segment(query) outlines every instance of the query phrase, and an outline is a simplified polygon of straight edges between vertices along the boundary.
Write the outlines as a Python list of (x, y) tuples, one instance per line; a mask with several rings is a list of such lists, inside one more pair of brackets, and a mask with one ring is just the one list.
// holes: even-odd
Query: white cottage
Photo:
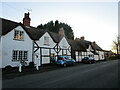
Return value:
[(32, 53), (33, 43), (28, 34), (27, 33), (26, 29), (25, 29), (24, 25), (23, 25), (20, 23), (15, 22), (8, 20), (0, 18), (0, 21), (2, 21), (2, 29), (0, 29), (0, 54), (2, 55), (0, 55), (2, 58), (0, 59), (2, 62), (2, 66), (0, 66), (0, 68), (3, 68), (7, 66), (11, 66), (14, 67), (19, 66), (21, 60), (23, 60), (27, 63), (24, 64), (29, 65), (29, 62), (33, 61), (32, 60)]
[[(71, 52), (70, 54), (71, 48), (67, 41), (66, 36), (65, 38), (63, 27), (59, 32), (59, 34), (51, 32), (44, 30), (43, 30), (33, 27), (30, 26), (30, 22), (31, 20), (29, 16), (29, 12), (24, 14), (23, 23), (24, 24), (19, 23), (4, 19), (1, 19), (0, 21), (2, 21), (2, 29), (0, 29), (1, 33), (0, 34), (0, 53), (1, 57), (2, 65), (0, 65), (0, 69), (2, 67), (10, 66), (15, 67), (19, 65), (21, 60), (25, 61), (26, 63), (24, 64), (29, 65), (30, 62), (34, 62), (36, 64), (40, 64), (37, 66), (40, 66), (42, 64), (50, 63), (51, 58), (57, 58), (58, 55), (67, 55), (71, 56)], [(37, 61), (38, 59), (39, 61), (39, 62)]]
[(81, 62), (84, 57), (87, 57), (89, 56), (92, 57), (90, 56), (94, 57), (94, 53), (91, 51), (95, 51), (92, 49), (91, 42), (84, 40), (84, 37), (79, 38), (81, 39), (77, 38), (75, 40), (71, 41), (70, 40), (72, 47), (72, 56), (76, 61), (77, 62)]
[(96, 61), (99, 60), (104, 60), (104, 52), (95, 42), (91, 42), (83, 39), (85, 38), (83, 37), (82, 36), (79, 40), (79, 38), (75, 39), (72, 43), (72, 46), (73, 50), (72, 48), (73, 53), (73, 57), (75, 58), (77, 62), (81, 61), (82, 59), (83, 58), (87, 56), (88, 57), (93, 57)]
[[(35, 63), (36, 64), (37, 64), (36, 59), (40, 59), (39, 60), (40, 62), (39, 63), (39, 67), (41, 64), (45, 64), (50, 63), (50, 56), (55, 56), (56, 54), (55, 50), (53, 49), (56, 44), (53, 40), (48, 31), (32, 27), (31, 28), (27, 28), (27, 30), (34, 43), (33, 46), (33, 52), (34, 50), (33, 55), (33, 60)], [(37, 55), (37, 58), (36, 57)]]
[(39, 66), (42, 64), (46, 64), (51, 63), (51, 59), (57, 59), (57, 56), (60, 55), (66, 55), (71, 56), (70, 49), (71, 51), (71, 48), (66, 39), (64, 35), (61, 35), (59, 32), (59, 34), (47, 31), (48, 30), (37, 29), (39, 28), (30, 27), (32, 28), (27, 28), (27, 30), (30, 36), (34, 42), (34, 60), (35, 64), (37, 64), (36, 59), (36, 55), (37, 55), (40, 62), (39, 61)]
[[(68, 41), (64, 33), (64, 29), (63, 28), (60, 28), (59, 32), (58, 32), (58, 34), (57, 33), (50, 32), (51, 37), (53, 38), (54, 41), (57, 43), (56, 46), (54, 48), (56, 48), (55, 50), (56, 50), (57, 53), (57, 55), (67, 55), (67, 56), (71, 56), (71, 47), (70, 44), (68, 43)], [(57, 49), (57, 50), (56, 49)]]
[(97, 54), (98, 55), (94, 57), (96, 57), (96, 60), (105, 60), (104, 51), (103, 49), (96, 44), (96, 42), (92, 42), (92, 45), (94, 50)]
[(80, 39), (80, 43), (86, 48), (87, 52), (87, 54), (86, 55), (90, 57), (95, 57), (93, 58), (97, 61), (100, 60), (104, 60), (104, 51), (94, 42), (87, 41), (83, 39)]
[[(33, 41), (33, 60), (35, 63), (36, 64), (37, 64), (36, 60), (37, 58), (40, 62), (39, 63), (39, 67), (42, 63), (43, 64), (51, 63), (51, 59), (55, 58), (56, 59), (58, 55), (67, 55), (71, 56), (70, 49), (71, 51), (71, 48), (66, 39), (66, 37), (65, 37), (63, 28), (61, 28), (61, 31), (60, 29), (59, 34), (47, 31), (48, 30), (44, 30), (33, 27), (28, 27), (26, 28), (28, 33)], [(30, 23), (31, 19), (29, 17), (29, 13), (25, 13), (25, 17), (23, 18), (23, 22), (25, 26), (30, 26)]]
[(86, 54), (86, 49), (82, 46), (78, 40), (69, 40), (68, 38), (68, 41), (71, 46), (71, 53), (72, 59), (73, 57), (76, 61), (77, 62), (81, 62), (82, 58), (84, 58)]

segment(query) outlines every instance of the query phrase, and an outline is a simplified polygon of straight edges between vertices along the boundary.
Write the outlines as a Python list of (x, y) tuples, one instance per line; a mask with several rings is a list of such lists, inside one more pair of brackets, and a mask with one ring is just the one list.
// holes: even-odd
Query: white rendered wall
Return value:
[(1, 35), (0, 38), (0, 68), (2, 68), (2, 46)]
[[(32, 62), (32, 50), (33, 42), (32, 41), (24, 30), (21, 26), (19, 26), (17, 27), (10, 32), (3, 36), (2, 35), (1, 41), (2, 39), (2, 67), (4, 67), (8, 65), (12, 66), (13, 67), (18, 66), (20, 62), (18, 61), (12, 61), (12, 54), (13, 50), (17, 50), (28, 51), (28, 58), (27, 65), (31, 60)], [(14, 30), (17, 30), (24, 31), (24, 41), (13, 40), (14, 38)]]
[[(54, 47), (56, 44), (51, 37), (47, 31), (38, 41), (35, 42), (40, 46), (38, 47), (45, 47), (41, 49), (41, 52), (43, 53), (40, 53), (40, 49), (34, 54), (38, 54), (39, 55), (39, 59), (41, 62), (40, 58), (41, 59), (40, 55), (43, 54), (41, 55), (49, 55), (49, 49), (43, 49), (45, 48), (54, 48)], [(42, 57), (42, 64), (50, 63), (50, 58), (48, 57)], [(44, 38), (45, 36), (49, 37), (49, 45), (45, 45), (44, 42)], [(52, 49), (51, 49), (51, 53), (54, 53), (56, 56), (56, 52)]]
[[(49, 35), (47, 31), (37, 42), (36, 40), (37, 44), (41, 47), (44, 47), (53, 48), (56, 44), (52, 39), (50, 35)], [(44, 38), (45, 36), (49, 37), (49, 45), (44, 45)]]
[(94, 58), (97, 62), (99, 59), (99, 55), (94, 55)]
[[(67, 41), (65, 37), (63, 37), (61, 41), (60, 41), (58, 45), (62, 48), (61, 49), (67, 49), (67, 55), (71, 56), (71, 54), (68, 50), (69, 45), (70, 46)], [(59, 55), (62, 55), (62, 50), (59, 52)]]
[(104, 60), (105, 59), (104, 54), (104, 52), (103, 51), (99, 51), (99, 54), (100, 60)]
[[(82, 55), (86, 55), (84, 54), (86, 53), (82, 52), (75, 51), (76, 58), (76, 62), (81, 62), (82, 60), (82, 58), (86, 57)], [(80, 55), (78, 54), (81, 53)]]

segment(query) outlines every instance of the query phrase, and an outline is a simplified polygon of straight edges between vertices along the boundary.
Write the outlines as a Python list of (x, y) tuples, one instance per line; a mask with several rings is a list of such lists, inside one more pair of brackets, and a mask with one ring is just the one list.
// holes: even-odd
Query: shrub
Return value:
[(9, 65), (5, 67), (5, 70), (9, 71), (12, 70), (12, 67)]
[(33, 68), (34, 66), (34, 62), (30, 62), (29, 65), (30, 68)]
[(110, 58), (111, 60), (115, 60), (119, 58), (116, 56), (111, 56)]

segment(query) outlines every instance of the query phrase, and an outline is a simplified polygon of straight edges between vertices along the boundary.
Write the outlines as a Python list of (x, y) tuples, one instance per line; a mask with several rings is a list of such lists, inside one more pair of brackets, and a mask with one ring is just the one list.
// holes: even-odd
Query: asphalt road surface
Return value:
[(19, 77), (13, 78), (15, 79), (3, 80), (2, 86), (4, 86), (1, 88), (118, 88), (118, 60), (111, 60), (109, 61), (105, 61), (99, 62), (92, 64), (84, 64), (73, 66), (67, 67), (60, 69), (55, 70), (42, 73), (33, 74)]

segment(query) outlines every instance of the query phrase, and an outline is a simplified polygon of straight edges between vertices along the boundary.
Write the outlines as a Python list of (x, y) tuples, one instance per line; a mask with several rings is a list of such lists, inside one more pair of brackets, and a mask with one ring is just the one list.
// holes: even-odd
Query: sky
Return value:
[(0, 15), (0, 17), (14, 21), (18, 22), (22, 22), (23, 16), (24, 18), (24, 13), (30, 12), (31, 24), (31, 26), (37, 27), (38, 25), (47, 23), (48, 22), (53, 20), (54, 21), (59, 20), (57, 21), (66, 23), (72, 27), (74, 34), (75, 38), (79, 38), (82, 36), (84, 36), (86, 41), (87, 40), (92, 42), (95, 41), (102, 49), (106, 50), (110, 50), (112, 46), (112, 42), (116, 37), (118, 34), (118, 4), (117, 0), (107, 0), (102, 1), (102, 0), (98, 2), (94, 0), (88, 2), (87, 0), (79, 2), (75, 0), (73, 1), (69, 1), (67, 0), (66, 2), (58, 1), (60, 2), (51, 1), (51, 2), (47, 0), (46, 2), (36, 1), (30, 0), (32, 1), (22, 2), (12, 2), (4, 1), (0, 3), (0, 12), (2, 12)]

